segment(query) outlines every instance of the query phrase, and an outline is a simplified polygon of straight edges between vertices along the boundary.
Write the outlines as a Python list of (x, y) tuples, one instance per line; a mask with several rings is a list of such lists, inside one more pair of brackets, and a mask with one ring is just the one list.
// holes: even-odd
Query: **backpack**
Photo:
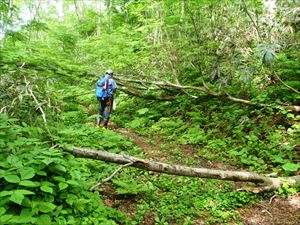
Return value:
[(100, 98), (107, 97), (111, 97), (112, 95), (113, 90), (112, 89), (110, 82), (110, 78), (102, 78), (97, 81), (97, 84), (100, 84), (96, 86), (96, 97), (102, 97)]

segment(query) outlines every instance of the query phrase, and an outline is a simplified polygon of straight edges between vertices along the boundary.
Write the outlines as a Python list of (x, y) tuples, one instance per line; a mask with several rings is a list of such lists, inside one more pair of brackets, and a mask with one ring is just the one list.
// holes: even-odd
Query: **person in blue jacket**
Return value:
[(96, 97), (99, 103), (99, 109), (97, 119), (97, 126), (100, 126), (100, 124), (104, 114), (103, 124), (106, 129), (108, 124), (110, 113), (112, 109), (113, 102), (113, 98), (117, 88), (117, 85), (113, 78), (113, 71), (109, 69), (105, 73), (105, 75), (101, 78), (97, 80), (96, 85)]

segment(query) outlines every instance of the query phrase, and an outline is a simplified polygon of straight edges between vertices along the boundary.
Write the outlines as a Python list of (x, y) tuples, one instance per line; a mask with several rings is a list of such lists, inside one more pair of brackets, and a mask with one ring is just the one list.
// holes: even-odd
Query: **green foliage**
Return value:
[(297, 189), (290, 186), (290, 182), (288, 181), (283, 181), (283, 185), (281, 186), (277, 192), (278, 192), (278, 194), (284, 197), (287, 197), (296, 193), (297, 193)]
[[(234, 223), (237, 217), (235, 209), (256, 200), (251, 194), (232, 191), (229, 183), (143, 174), (139, 171), (121, 172), (113, 182), (118, 194), (140, 196), (132, 221), (128, 221), (121, 212), (105, 206), (98, 194), (87, 191), (91, 185), (110, 175), (116, 167), (102, 163), (94, 163), (88, 160), (75, 158), (51, 147), (68, 148), (73, 145), (119, 153), (140, 154), (140, 150), (124, 137), (109, 130), (100, 130), (93, 127), (97, 108), (93, 94), (84, 94), (94, 88), (94, 81), (108, 68), (112, 68), (118, 77), (172, 82), (184, 85), (203, 86), (203, 80), (212, 89), (218, 92), (249, 99), (254, 103), (265, 103), (275, 106), (260, 109), (225, 103), (224, 99), (210, 98), (201, 93), (189, 90), (183, 91), (166, 89), (141, 90), (147, 94), (157, 93), (168, 96), (177, 96), (173, 102), (160, 102), (130, 98), (125, 95), (118, 96), (118, 111), (112, 115), (112, 121), (147, 137), (155, 135), (167, 143), (159, 143), (160, 150), (177, 161), (198, 165), (198, 159), (222, 162), (261, 172), (275, 171), (279, 174), (297, 175), (300, 167), (297, 152), (300, 128), (299, 117), (273, 103), (299, 105), (299, 95), (294, 93), (279, 81), (275, 73), (288, 85), (299, 91), (299, 36), (296, 11), (289, 1), (278, 3), (272, 23), (260, 23), (258, 30), (253, 29), (241, 3), (233, 1), (175, 1), (115, 1), (100, 11), (96, 1), (66, 1), (63, 8), (63, 16), (56, 17), (61, 14), (49, 1), (41, 1), (34, 19), (22, 21), (23, 8), (36, 9), (32, 1), (14, 1), (11, 8), (7, 0), (0, 2), (2, 36), (0, 42), (0, 74), (0, 111), (0, 224), (133, 224), (142, 223), (149, 211), (154, 213), (154, 224), (192, 224), (195, 217), (202, 219), (209, 223)], [(267, 19), (262, 1), (245, 1), (249, 11), (262, 21)], [(194, 153), (187, 157), (179, 148), (170, 148), (171, 144), (187, 147), (191, 146)], [(287, 184), (278, 192), (284, 196), (296, 192)], [(44, 112), (48, 122), (44, 125), (41, 108)], [(14, 117), (4, 116), (3, 112)]]
[[(31, 222), (35, 224), (41, 224), (46, 221), (49, 224), (66, 224), (72, 221), (72, 224), (82, 224), (83, 220), (90, 224), (93, 221), (105, 221), (114, 225), (113, 220), (119, 221), (123, 221), (121, 213), (112, 209), (106, 207), (96, 193), (90, 193), (88, 190), (92, 182), (96, 182), (96, 178), (89, 167), (89, 162), (85, 160), (78, 160), (68, 154), (64, 154), (61, 150), (50, 149), (42, 142), (36, 138), (26, 137), (28, 134), (28, 128), (15, 125), (15, 121), (0, 113), (1, 127), (1, 138), (0, 136), (1, 149), (6, 149), (6, 151), (1, 151), (0, 158), (0, 178), (1, 182), (0, 203), (1, 213), (6, 215), (1, 216), (0, 223), (21, 224)], [(18, 135), (18, 139), (12, 138)], [(34, 131), (33, 126), (30, 130)]]
[(114, 184), (117, 186), (116, 193), (122, 195), (136, 195), (142, 193), (143, 193), (149, 190), (147, 186), (144, 184), (140, 184), (133, 180), (127, 181), (125, 182), (121, 180), (113, 180), (113, 184)]

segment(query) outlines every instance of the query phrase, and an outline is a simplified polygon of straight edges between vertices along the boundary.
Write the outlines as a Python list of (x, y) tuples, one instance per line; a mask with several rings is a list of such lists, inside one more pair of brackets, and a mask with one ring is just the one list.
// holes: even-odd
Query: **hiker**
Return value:
[(104, 114), (103, 124), (106, 129), (108, 124), (110, 113), (112, 110), (114, 93), (116, 92), (117, 87), (116, 83), (112, 77), (113, 75), (113, 71), (109, 69), (105, 73), (102, 78), (98, 79), (96, 83), (96, 97), (99, 103), (99, 109), (97, 119), (97, 126), (100, 126), (101, 120), (102, 122), (103, 114)]

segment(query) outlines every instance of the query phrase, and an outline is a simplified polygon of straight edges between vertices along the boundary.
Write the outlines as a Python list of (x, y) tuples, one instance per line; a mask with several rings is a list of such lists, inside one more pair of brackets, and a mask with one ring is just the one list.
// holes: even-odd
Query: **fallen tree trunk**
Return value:
[(147, 160), (127, 155), (110, 153), (109, 152), (86, 149), (75, 147), (69, 152), (78, 157), (89, 158), (109, 162), (120, 164), (130, 164), (130, 166), (151, 171), (182, 176), (217, 179), (224, 180), (246, 182), (251, 182), (256, 184), (256, 187), (247, 187), (242, 190), (250, 191), (256, 193), (267, 191), (272, 191), (276, 190), (282, 186), (283, 182), (289, 182), (291, 186), (295, 186), (300, 184), (300, 176), (289, 177), (273, 178), (251, 172), (237, 171), (221, 170), (205, 168), (196, 168), (178, 165), (173, 165), (165, 163)]
[[(165, 82), (149, 81), (145, 80), (127, 79), (122, 78), (118, 77), (115, 77), (116, 80), (127, 83), (133, 83), (143, 85), (154, 85), (161, 88), (165, 87), (166, 88), (177, 90), (191, 90), (201, 92), (210, 95), (214, 97), (223, 97), (233, 102), (249, 105), (263, 107), (274, 107), (272, 108), (281, 107), (296, 112), (300, 112), (300, 106), (294, 105), (283, 105), (273, 106), (270, 104), (259, 103), (255, 103), (245, 99), (242, 99), (234, 97), (225, 92), (226, 93), (218, 93), (211, 89), (203, 82), (203, 87), (190, 86), (186, 86), (178, 84), (174, 84), (169, 82)], [(141, 95), (137, 95), (137, 96), (142, 97)]]

